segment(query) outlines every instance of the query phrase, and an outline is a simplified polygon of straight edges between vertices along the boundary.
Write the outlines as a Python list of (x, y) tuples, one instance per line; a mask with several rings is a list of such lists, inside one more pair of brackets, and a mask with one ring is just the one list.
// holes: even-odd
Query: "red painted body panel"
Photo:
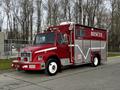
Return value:
[(76, 26), (76, 31), (82, 29), (80, 28), (84, 28), (84, 33), (85, 35), (81, 37), (80, 36), (76, 37), (76, 39), (89, 40), (97, 40), (106, 41), (107, 39), (107, 31), (105, 30), (95, 28), (91, 28), (82, 26)]

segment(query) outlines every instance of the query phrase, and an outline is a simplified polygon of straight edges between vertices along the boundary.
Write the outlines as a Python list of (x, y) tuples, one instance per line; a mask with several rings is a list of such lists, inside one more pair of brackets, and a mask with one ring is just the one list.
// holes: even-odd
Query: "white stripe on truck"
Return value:
[(57, 49), (57, 47), (51, 47), (53, 48), (42, 49), (44, 50), (39, 50), (34, 53), (37, 53), (44, 52)]
[(83, 55), (84, 59), (87, 59), (90, 49), (94, 50), (101, 49), (105, 49), (106, 45), (106, 42), (103, 47), (94, 47), (88, 48), (87, 54), (85, 55), (82, 50), (79, 46), (80, 45), (74, 45), (72, 44), (68, 46), (74, 47), (74, 46), (78, 48), (82, 55)]

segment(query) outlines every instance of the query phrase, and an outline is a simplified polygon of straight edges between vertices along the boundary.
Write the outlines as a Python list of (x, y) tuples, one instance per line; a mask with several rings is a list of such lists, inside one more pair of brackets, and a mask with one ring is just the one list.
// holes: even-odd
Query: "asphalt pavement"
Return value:
[(43, 71), (35, 72), (34, 72), (14, 71), (1, 73), (0, 76), (0, 90), (120, 90), (120, 57), (115, 57), (111, 58), (108, 58), (108, 61), (104, 64), (97, 67), (92, 67), (89, 65), (83, 65), (76, 67), (67, 68), (62, 71), (63, 72), (56, 74), (58, 75), (53, 76), (49, 76), (45, 75)]

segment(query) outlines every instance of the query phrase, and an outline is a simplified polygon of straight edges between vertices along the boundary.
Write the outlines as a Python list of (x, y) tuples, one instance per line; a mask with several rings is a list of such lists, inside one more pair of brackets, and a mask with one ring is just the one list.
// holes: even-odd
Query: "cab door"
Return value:
[(58, 33), (57, 36), (57, 51), (58, 55), (61, 60), (61, 63), (66, 65), (70, 63), (70, 49), (68, 45), (68, 39), (67, 34), (63, 33)]

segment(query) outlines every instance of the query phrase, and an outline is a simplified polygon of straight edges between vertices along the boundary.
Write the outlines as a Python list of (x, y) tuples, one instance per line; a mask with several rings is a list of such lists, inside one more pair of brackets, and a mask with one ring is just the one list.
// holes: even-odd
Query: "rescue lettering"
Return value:
[(102, 37), (103, 36), (102, 33), (98, 32), (91, 32), (91, 36), (98, 37)]

